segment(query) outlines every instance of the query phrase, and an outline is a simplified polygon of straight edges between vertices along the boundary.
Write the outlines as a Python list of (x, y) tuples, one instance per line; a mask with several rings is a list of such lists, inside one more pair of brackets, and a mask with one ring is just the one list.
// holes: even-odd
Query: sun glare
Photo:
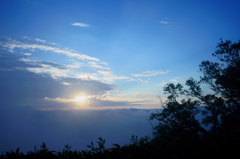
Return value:
[(80, 103), (86, 103), (88, 98), (87, 96), (82, 95), (77, 97), (73, 100)]

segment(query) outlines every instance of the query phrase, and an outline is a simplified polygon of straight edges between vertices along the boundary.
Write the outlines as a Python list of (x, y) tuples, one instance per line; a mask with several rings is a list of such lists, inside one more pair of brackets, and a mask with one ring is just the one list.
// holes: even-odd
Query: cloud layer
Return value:
[(151, 136), (152, 132), (151, 126), (147, 119), (154, 110), (125, 109), (111, 110), (74, 110), (64, 111), (60, 110), (50, 111), (45, 111), (26, 109), (12, 109), (1, 106), (0, 110), (2, 114), (0, 117), (0, 129), (1, 127), (0, 136), (0, 149), (4, 152), (9, 150), (9, 148), (15, 150), (19, 147), (21, 152), (32, 151), (35, 144), (39, 149), (42, 142), (46, 143), (47, 147), (51, 150), (61, 151), (66, 143), (73, 147), (71, 148), (77, 150), (87, 149), (86, 145), (89, 145), (92, 140), (95, 146), (99, 136), (106, 140), (106, 146), (111, 147), (113, 143), (117, 143), (123, 145), (130, 142), (131, 135), (137, 135), (140, 137), (147, 135)]

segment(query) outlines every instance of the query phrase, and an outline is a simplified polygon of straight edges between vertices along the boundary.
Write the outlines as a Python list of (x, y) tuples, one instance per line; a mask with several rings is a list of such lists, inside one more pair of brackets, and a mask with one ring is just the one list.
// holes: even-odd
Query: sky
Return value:
[[(40, 145), (43, 141), (53, 149), (61, 150), (64, 144), (72, 145), (74, 149), (85, 149), (86, 145), (100, 137), (106, 138), (108, 147), (113, 143), (123, 144), (128, 142), (132, 135), (151, 135), (152, 129), (147, 119), (151, 113), (162, 107), (156, 96), (161, 96), (165, 102), (167, 95), (163, 93), (163, 87), (168, 83), (183, 83), (191, 77), (198, 79), (202, 75), (199, 71), (199, 64), (205, 60), (216, 61), (211, 55), (215, 50), (220, 38), (224, 40), (238, 41), (240, 33), (239, 8), (240, 0), (223, 0), (219, 1), (211, 0), (121, 0), (87, 0), (0, 0), (0, 110), (2, 114), (0, 118), (0, 152), (19, 147), (24, 151), (33, 150), (33, 145)], [(209, 91), (206, 87), (205, 94)]]

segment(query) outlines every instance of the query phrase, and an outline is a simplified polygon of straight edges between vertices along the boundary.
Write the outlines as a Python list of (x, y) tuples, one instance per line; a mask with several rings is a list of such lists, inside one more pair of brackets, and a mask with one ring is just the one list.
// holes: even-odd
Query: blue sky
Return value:
[[(149, 109), (156, 109), (161, 107), (156, 95), (160, 95), (164, 100), (167, 96), (163, 94), (163, 86), (167, 83), (175, 83), (179, 82), (183, 84), (191, 77), (198, 79), (201, 75), (198, 65), (204, 60), (216, 60), (210, 56), (215, 50), (218, 39), (238, 41), (240, 33), (239, 10), (240, 0), (222, 0), (217, 2), (213, 0), (122, 0), (104, 0), (100, 1), (94, 0), (72, 0), (68, 1), (62, 0), (0, 0), (0, 47), (1, 85), (1, 110), (7, 114), (15, 113), (14, 119), (2, 122), (10, 124), (15, 120), (25, 122), (32, 119), (32, 115), (35, 111), (39, 113), (47, 113), (38, 118), (44, 118), (44, 121), (50, 120), (47, 110), (56, 115), (60, 111), (70, 114), (74, 112), (93, 112), (99, 109), (98, 115), (105, 111), (117, 111), (120, 116), (122, 109), (128, 109), (128, 113), (123, 113), (121, 119), (130, 114), (132, 120), (136, 119), (141, 126), (143, 121), (136, 117), (140, 114), (145, 118), (149, 113)], [(17, 145), (17, 143), (7, 138), (10, 127), (2, 135), (5, 139), (4, 145)], [(30, 128), (34, 132), (39, 128), (29, 121), (24, 128)], [(26, 118), (18, 114), (18, 111), (26, 113)], [(128, 108), (135, 108), (141, 112), (137, 113)], [(23, 129), (14, 127), (14, 131), (22, 131)], [(114, 123), (109, 121), (104, 123), (109, 126)], [(121, 138), (115, 137), (116, 141), (122, 141)], [(119, 123), (119, 127), (124, 127), (124, 123)], [(39, 125), (45, 122), (34, 121)], [(143, 114), (140, 109), (146, 109)], [(85, 131), (92, 132), (91, 128)], [(64, 127), (58, 127), (61, 131)], [(6, 149), (2, 144), (1, 148)], [(145, 134), (149, 134), (148, 129)], [(92, 137), (97, 135), (96, 132)]]

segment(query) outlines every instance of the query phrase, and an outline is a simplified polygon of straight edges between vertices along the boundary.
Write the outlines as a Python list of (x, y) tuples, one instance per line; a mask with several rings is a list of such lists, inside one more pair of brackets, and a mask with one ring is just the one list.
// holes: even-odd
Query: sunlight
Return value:
[(73, 100), (80, 103), (86, 103), (88, 98), (88, 97), (84, 95), (79, 95), (81, 96), (78, 96)]

